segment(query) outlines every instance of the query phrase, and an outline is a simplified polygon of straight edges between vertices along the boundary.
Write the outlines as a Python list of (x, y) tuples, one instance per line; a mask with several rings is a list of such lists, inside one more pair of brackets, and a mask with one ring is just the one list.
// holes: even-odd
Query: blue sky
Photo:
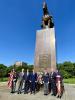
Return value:
[[(0, 0), (0, 63), (2, 63), (6, 65), (10, 65), (15, 63), (15, 61), (23, 61), (29, 63), (29, 64), (33, 64), (34, 62), (34, 54), (35, 46), (36, 30), (40, 29), (42, 13), (42, 4), (43, 0)], [(59, 62), (70, 61), (75, 62), (75, 1), (73, 0), (46, 0), (50, 14), (52, 14), (52, 15), (54, 19), (56, 35), (57, 58), (57, 62)]]

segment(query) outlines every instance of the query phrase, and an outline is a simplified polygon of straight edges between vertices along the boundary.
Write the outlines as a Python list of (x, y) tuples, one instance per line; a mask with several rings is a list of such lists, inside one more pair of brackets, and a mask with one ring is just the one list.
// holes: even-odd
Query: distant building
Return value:
[(19, 61), (16, 61), (15, 66), (17, 67), (27, 65), (27, 63)]

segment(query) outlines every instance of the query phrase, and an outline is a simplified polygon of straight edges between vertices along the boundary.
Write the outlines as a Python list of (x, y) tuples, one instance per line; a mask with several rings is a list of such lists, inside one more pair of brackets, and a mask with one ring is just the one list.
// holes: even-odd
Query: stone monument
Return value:
[(34, 70), (37, 71), (44, 71), (45, 69), (49, 71), (51, 70), (49, 69), (53, 68), (55, 71), (56, 67), (56, 55), (55, 40), (55, 30), (52, 16), (50, 15), (49, 14), (46, 2), (43, 2), (43, 14), (41, 27), (42, 29), (41, 30), (37, 30), (36, 34), (36, 38), (35, 53), (34, 66)]

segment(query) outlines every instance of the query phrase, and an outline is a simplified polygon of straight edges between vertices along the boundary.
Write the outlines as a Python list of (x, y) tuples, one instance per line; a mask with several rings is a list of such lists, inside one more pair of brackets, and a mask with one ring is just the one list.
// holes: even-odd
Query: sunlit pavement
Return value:
[[(25, 93), (20, 94), (14, 93), (16, 94), (12, 94), (11, 95), (10, 90), (9, 88), (8, 90), (7, 83), (0, 83), (0, 100), (61, 100), (55, 97), (53, 96), (52, 96), (49, 94), (48, 96), (44, 96), (43, 93), (43, 91), (41, 91), (37, 93), (35, 95), (33, 94), (29, 94), (31, 93), (27, 94), (23, 94)], [(65, 84), (65, 91), (63, 97), (60, 99), (63, 100), (75, 100), (75, 85), (71, 85)]]

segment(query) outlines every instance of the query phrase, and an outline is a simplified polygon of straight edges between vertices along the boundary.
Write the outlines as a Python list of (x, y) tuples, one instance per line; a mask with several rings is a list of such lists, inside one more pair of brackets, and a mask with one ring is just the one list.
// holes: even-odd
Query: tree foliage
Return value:
[(24, 65), (20, 66), (16, 67), (18, 66), (13, 65), (8, 67), (2, 64), (0, 64), (0, 78), (4, 77), (8, 77), (8, 74), (13, 68), (17, 71), (15, 72), (19, 72), (23, 69), (25, 69), (25, 72), (28, 68), (30, 72), (31, 70), (32, 72), (33, 66), (34, 65), (28, 65), (26, 62)]
[(75, 63), (69, 62), (65, 62), (61, 64), (57, 64), (57, 67), (62, 74), (64, 78), (70, 78), (75, 77)]
[[(60, 71), (64, 78), (70, 78), (75, 77), (75, 63), (69, 62), (63, 62), (65, 63), (61, 63), (57, 64), (57, 69)], [(34, 65), (29, 65), (26, 63), (21, 66), (18, 66), (18, 67), (14, 65), (10, 66), (9, 67), (2, 64), (0, 64), (0, 78), (3, 77), (7, 77), (9, 72), (14, 68), (17, 72), (20, 72), (22, 69), (23, 67), (25, 70), (25, 72), (28, 68), (30, 72), (31, 70), (32, 72), (33, 66)]]
[(8, 67), (2, 64), (0, 64), (0, 77), (5, 77), (7, 72), (6, 73), (7, 68)]

